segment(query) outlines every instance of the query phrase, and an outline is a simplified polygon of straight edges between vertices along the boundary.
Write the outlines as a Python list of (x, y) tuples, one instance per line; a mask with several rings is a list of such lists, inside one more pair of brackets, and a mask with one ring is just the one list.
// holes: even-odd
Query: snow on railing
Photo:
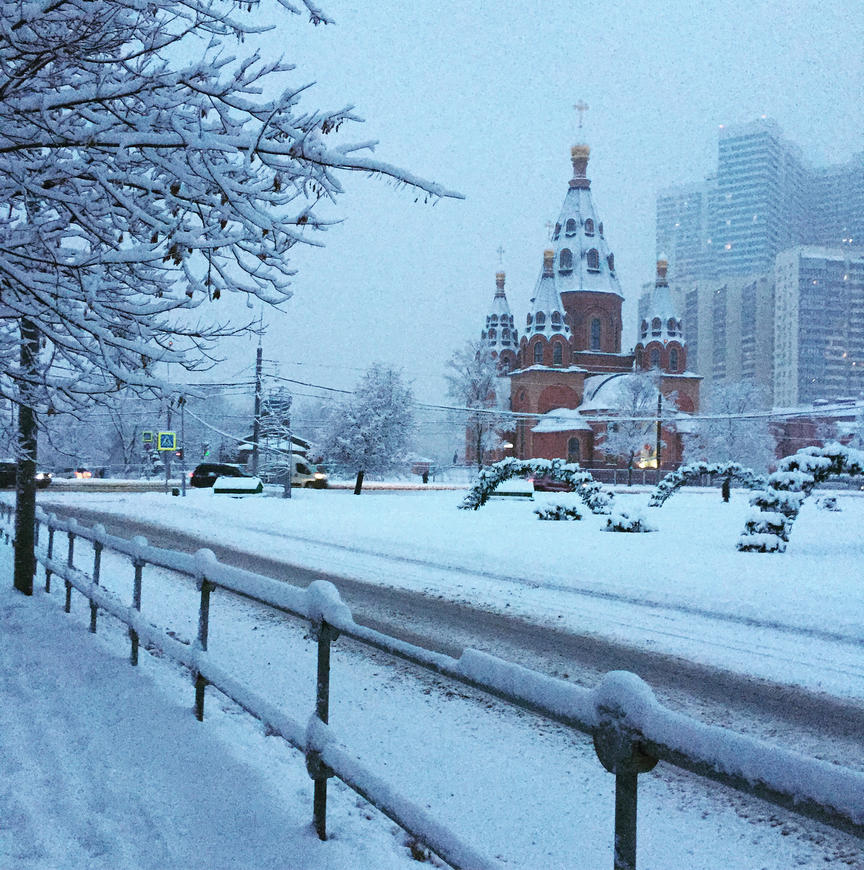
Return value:
[[(60, 519), (39, 509), (36, 521), (47, 529), (48, 540), (37, 548), (37, 558), (44, 568), (46, 592), (54, 575), (66, 584), (66, 612), (73, 587), (91, 602), (90, 631), (95, 632), (100, 608), (129, 626), (132, 664), (137, 664), (139, 643), (158, 650), (190, 669), (194, 677), (196, 717), (204, 720), (204, 688), (210, 684), (264, 723), (268, 730), (306, 754), (307, 771), (314, 782), (313, 822), (320, 838), (326, 839), (327, 778), (336, 776), (455, 868), (490, 868), (496, 866), (360, 762), (341, 736), (328, 725), (330, 643), (342, 635), (591, 735), (601, 764), (616, 776), (615, 870), (634, 870), (636, 859), (636, 800), (638, 776), (662, 761), (864, 838), (864, 774), (792, 752), (724, 728), (709, 726), (662, 707), (647, 684), (631, 672), (610, 672), (593, 690), (585, 689), (473, 649), (466, 649), (457, 660), (356, 624), (333, 583), (315, 580), (306, 590), (220, 563), (209, 549), (190, 555), (152, 546), (143, 538), (125, 539), (109, 535), (102, 526), (84, 527), (74, 519)], [(316, 706), (308, 723), (298, 723), (215, 663), (207, 652), (210, 592), (217, 587), (311, 623), (318, 645)], [(193, 578), (200, 593), (197, 640), (190, 644), (176, 640), (166, 627), (153, 625), (140, 614), (143, 568), (150, 564)], [(131, 606), (100, 586), (101, 554), (105, 547), (129, 557), (134, 568)], [(77, 538), (91, 542), (95, 559), (90, 573), (74, 565)], [(0, 503), (1, 530), (8, 544), (13, 526), (11, 506)], [(54, 555), (56, 533), (67, 534), (66, 560)]]

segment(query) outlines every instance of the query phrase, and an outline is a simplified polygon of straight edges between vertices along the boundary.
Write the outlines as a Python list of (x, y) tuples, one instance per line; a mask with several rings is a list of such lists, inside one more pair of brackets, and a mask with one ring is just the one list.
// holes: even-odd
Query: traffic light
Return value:
[(203, 457), (208, 457), (211, 453), (211, 447), (209, 442), (204, 442), (202, 445), (202, 449)]
[(175, 451), (175, 457), (180, 460), (184, 459), (183, 458), (183, 447), (179, 448)]

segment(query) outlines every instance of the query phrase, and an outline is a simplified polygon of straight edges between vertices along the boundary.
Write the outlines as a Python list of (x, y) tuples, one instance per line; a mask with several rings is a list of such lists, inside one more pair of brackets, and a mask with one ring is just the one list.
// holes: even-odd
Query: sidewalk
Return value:
[(0, 570), (0, 866), (6, 870), (191, 870), (244, 870), (344, 868), (409, 868), (413, 863), (384, 825), (362, 820), (352, 798), (353, 819), (340, 819), (340, 837), (322, 844), (311, 830), (311, 785), (301, 756), (295, 755), (286, 766), (288, 781), (277, 795), (260, 771), (232, 755), (255, 754), (256, 739), (268, 746), (277, 741), (266, 739), (249, 719), (250, 745), (230, 748), (218, 738), (219, 725), (198, 722), (190, 710), (156, 685), (144, 662), (137, 670), (86, 631), (83, 618), (70, 618), (38, 589), (30, 599), (12, 590), (8, 570)]

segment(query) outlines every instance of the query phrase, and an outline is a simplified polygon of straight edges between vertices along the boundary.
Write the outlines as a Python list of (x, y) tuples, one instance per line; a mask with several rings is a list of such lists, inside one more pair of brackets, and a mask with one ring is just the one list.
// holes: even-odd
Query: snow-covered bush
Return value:
[(534, 512), (540, 520), (581, 520), (582, 515), (577, 507), (560, 504), (544, 508), (534, 510)]
[(606, 522), (605, 531), (616, 532), (628, 532), (632, 533), (657, 531), (656, 527), (646, 520), (640, 512), (632, 510), (618, 510), (609, 517)]
[(461, 504), (459, 508), (476, 510), (486, 502), (499, 484), (513, 477), (544, 476), (552, 477), (571, 484), (575, 493), (594, 514), (609, 514), (614, 495), (603, 488), (601, 484), (594, 480), (591, 474), (575, 463), (567, 463), (560, 459), (540, 459), (522, 460), (514, 458), (507, 458), (479, 471), (474, 484)]
[(682, 486), (698, 479), (703, 475), (708, 475), (722, 477), (733, 480), (740, 485), (750, 489), (760, 489), (765, 487), (767, 478), (756, 473), (751, 469), (734, 462), (717, 462), (711, 463), (700, 461), (684, 465), (666, 475), (658, 484), (650, 499), (650, 505), (659, 507), (675, 492)]
[[(751, 505), (758, 509), (752, 512), (745, 525), (745, 529), (738, 542), (737, 550), (749, 552), (783, 552), (801, 505), (817, 484), (836, 476), (864, 476), (864, 452), (832, 442), (822, 447), (806, 447), (781, 460), (776, 471), (768, 477), (767, 490), (755, 494), (751, 499)], [(782, 516), (782, 524), (778, 524), (777, 518)]]
[(817, 508), (823, 510), (837, 512), (841, 510), (838, 504), (835, 496), (824, 496), (817, 499), (816, 504)]

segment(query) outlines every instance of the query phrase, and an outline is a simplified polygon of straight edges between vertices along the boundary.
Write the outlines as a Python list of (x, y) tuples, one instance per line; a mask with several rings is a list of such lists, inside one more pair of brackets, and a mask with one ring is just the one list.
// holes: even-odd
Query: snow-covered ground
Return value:
[[(859, 700), (864, 692), (864, 617), (861, 598), (863, 498), (841, 496), (839, 514), (805, 506), (786, 555), (738, 554), (733, 545), (744, 523), (745, 494), (724, 506), (716, 493), (684, 492), (648, 514), (660, 531), (642, 535), (607, 534), (591, 514), (579, 522), (539, 522), (531, 512), (541, 501), (563, 501), (560, 495), (538, 497), (536, 502), (497, 500), (476, 512), (457, 511), (460, 493), (347, 493), (301, 491), (290, 502), (266, 498), (233, 500), (193, 491), (185, 500), (156, 494), (40, 494), (197, 531), (202, 537), (250, 548), (325, 571), (428, 591), (627, 641)], [(330, 841), (320, 845), (308, 829), (312, 791), (301, 756), (270, 737), (226, 700), (211, 695), (203, 727), (192, 718), (189, 675), (146, 654), (137, 673), (128, 667), (126, 635), (103, 617), (97, 642), (85, 631), (87, 609), (77, 601), (71, 620), (57, 611), (61, 595), (24, 600), (4, 586), (0, 594), (4, 643), (0, 649), (0, 820), (0, 865), (40, 870), (59, 867), (334, 867), (363, 869), (413, 866), (401, 834), (342, 786), (331, 784)], [(613, 778), (600, 767), (589, 739), (337, 642), (334, 652), (331, 721), (375, 770), (502, 866), (526, 868), (611, 867)], [(667, 769), (640, 778), (640, 868), (717, 868), (864, 867), (861, 844)], [(315, 654), (301, 627), (278, 622), (248, 605), (215, 598), (210, 651), (244, 678), (305, 718), (312, 705)], [(170, 612), (181, 636), (194, 636), (195, 598), (192, 588), (147, 570), (143, 611), (157, 621)], [(105, 562), (104, 583), (129, 596), (128, 559)], [(617, 497), (622, 503), (648, 502), (642, 494)]]

